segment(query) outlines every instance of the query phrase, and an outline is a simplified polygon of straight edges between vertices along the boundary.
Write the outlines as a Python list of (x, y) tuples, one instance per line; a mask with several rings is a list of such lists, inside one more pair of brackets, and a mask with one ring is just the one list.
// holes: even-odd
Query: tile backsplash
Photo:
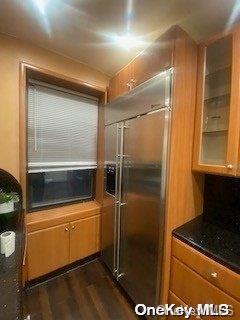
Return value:
[(236, 232), (240, 232), (240, 179), (238, 178), (227, 177), (210, 175), (205, 175), (204, 196), (204, 201), (203, 210), (204, 218), (210, 222), (219, 225), (223, 228)]

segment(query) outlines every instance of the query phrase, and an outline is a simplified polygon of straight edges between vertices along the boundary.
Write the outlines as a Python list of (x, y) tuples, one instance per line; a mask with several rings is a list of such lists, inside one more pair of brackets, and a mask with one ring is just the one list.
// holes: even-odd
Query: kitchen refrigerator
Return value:
[(171, 88), (172, 70), (170, 69), (159, 74), (122, 97), (106, 105), (105, 116), (105, 190), (102, 220), (102, 260), (135, 304), (143, 303), (149, 306), (156, 306), (159, 302), (164, 231), (165, 199), (171, 108)]

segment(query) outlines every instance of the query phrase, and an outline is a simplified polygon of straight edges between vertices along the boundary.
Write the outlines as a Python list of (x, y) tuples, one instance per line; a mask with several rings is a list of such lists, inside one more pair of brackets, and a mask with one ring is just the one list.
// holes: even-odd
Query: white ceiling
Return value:
[[(238, 14), (240, 10), (240, 0), (0, 0), (0, 32), (8, 34), (78, 60), (106, 73), (112, 75), (128, 62), (146, 46), (155, 39), (165, 30), (174, 24), (180, 24), (197, 42), (225, 28), (230, 24), (239, 19)], [(127, 31), (139, 37), (144, 42), (136, 48), (128, 50), (117, 46), (112, 39), (112, 35), (123, 34)]]

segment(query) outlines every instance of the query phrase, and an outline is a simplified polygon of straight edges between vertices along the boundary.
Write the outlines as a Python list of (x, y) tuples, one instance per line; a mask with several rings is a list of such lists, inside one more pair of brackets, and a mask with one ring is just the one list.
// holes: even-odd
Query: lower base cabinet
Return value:
[[(179, 240), (173, 238), (171, 269), (169, 299), (169, 303), (173, 303), (178, 306), (183, 305), (187, 305), (196, 308), (200, 304), (211, 304), (214, 306), (224, 304), (232, 305), (233, 315), (226, 316), (214, 315), (193, 315), (191, 319), (206, 319), (210, 320), (215, 319), (225, 319), (240, 320), (240, 297), (239, 293), (240, 283), (240, 276), (216, 262), (200, 253), (196, 250), (183, 243)], [(184, 319), (184, 316), (176, 318), (180, 318)], [(218, 310), (212, 310), (216, 312)], [(213, 275), (212, 277), (208, 275)]]
[(70, 223), (70, 257), (69, 255), (70, 262), (73, 262), (91, 255), (99, 251), (100, 249), (100, 216), (86, 218)]
[[(225, 316), (224, 319), (229, 319), (240, 320), (240, 304), (234, 299), (213, 285), (179, 261), (178, 259), (172, 258), (172, 270), (171, 285), (170, 290), (186, 304), (186, 305), (195, 307), (199, 304), (211, 304), (216, 305), (227, 304), (232, 306), (234, 311), (234, 316)], [(211, 319), (214, 317), (210, 315), (208, 317), (207, 315), (202, 318), (207, 319)], [(222, 317), (213, 316), (217, 319), (219, 319)]]
[(67, 265), (75, 261), (82, 259), (99, 251), (100, 249), (100, 215), (90, 217), (86, 218), (37, 231), (28, 233), (27, 250), (28, 279), (29, 281), (44, 275)]
[(69, 239), (68, 224), (61, 225), (34, 232), (28, 234), (27, 258), (28, 264), (28, 281), (48, 273), (52, 271), (62, 267), (68, 264), (69, 258)]

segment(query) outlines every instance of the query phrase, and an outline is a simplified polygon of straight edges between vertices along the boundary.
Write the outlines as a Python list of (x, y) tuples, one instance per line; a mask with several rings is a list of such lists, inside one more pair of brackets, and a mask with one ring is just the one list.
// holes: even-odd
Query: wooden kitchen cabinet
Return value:
[(100, 239), (100, 215), (87, 218), (78, 220), (70, 223), (70, 263), (80, 259), (84, 258), (93, 254), (100, 250), (100, 243), (99, 245)]
[(201, 253), (179, 240), (173, 237), (172, 246), (172, 255), (177, 259), (196, 272), (205, 279), (220, 289), (233, 297), (240, 302), (240, 275), (227, 268), (210, 258)]
[(122, 69), (110, 80), (108, 92), (108, 100), (111, 101), (115, 99), (115, 98), (124, 94), (130, 90), (130, 88), (134, 86), (133, 64), (131, 63), (130, 63)]
[(27, 251), (28, 267), (28, 280), (31, 280), (58, 269), (66, 265), (89, 256), (100, 251), (100, 215), (96, 215), (68, 223), (34, 232), (28, 233), (28, 247)]
[(118, 96), (122, 95), (130, 90), (134, 85), (134, 80), (133, 69), (133, 65), (130, 63), (121, 70), (118, 74), (118, 93), (117, 91)]
[(108, 101), (111, 101), (115, 99), (118, 95), (118, 74), (114, 75), (110, 80), (108, 90)]
[(240, 30), (239, 27), (228, 34), (209, 41), (199, 46), (198, 69), (197, 98), (195, 125), (194, 152), (193, 161), (193, 169), (199, 171), (229, 175), (236, 175), (238, 166), (239, 127), (239, 114), (240, 110), (239, 105), (239, 99), (240, 47), (239, 43), (240, 39)]
[[(169, 292), (169, 304), (175, 304), (176, 307), (186, 307), (186, 304), (180, 300), (177, 296), (170, 291)], [(179, 316), (173, 315), (175, 316), (168, 316), (167, 319), (172, 319), (170, 320), (179, 319), (184, 319), (184, 317), (183, 316)], [(197, 320), (195, 319), (201, 320), (201, 318), (194, 315), (193, 315), (189, 317), (189, 320)]]
[(64, 266), (69, 263), (69, 224), (62, 224), (57, 226), (34, 232), (28, 234), (27, 254), (28, 272), (28, 280), (34, 279)]
[(30, 281), (69, 264), (75, 261), (80, 260), (100, 251), (100, 228), (101, 206), (95, 201), (90, 201), (62, 207), (53, 208), (44, 210), (27, 215), (26, 219), (27, 225), (27, 280)]
[(170, 29), (154, 42), (150, 47), (145, 50), (134, 59), (132, 63), (133, 65), (133, 77), (132, 75), (134, 86), (136, 86), (151, 78), (155, 76), (162, 71), (171, 68), (173, 65), (173, 58), (174, 42), (176, 35), (178, 31), (178, 27), (174, 26), (174, 27)]
[[(210, 283), (177, 259), (172, 258), (170, 289), (171, 293), (172, 292), (178, 297), (187, 305), (192, 306), (196, 306), (199, 304), (215, 304), (213, 305), (227, 304), (232, 306), (234, 311), (234, 316), (227, 316), (223, 318), (236, 320), (240, 319), (240, 303), (236, 300), (219, 289)], [(212, 319), (212, 316), (204, 316), (204, 319)]]
[[(240, 284), (240, 275), (236, 273), (215, 261), (209, 258), (195, 249), (173, 237), (172, 244), (171, 275), (170, 280), (169, 303), (175, 303), (178, 305), (183, 305), (195, 306), (199, 304), (209, 303), (214, 305), (225, 304), (233, 305), (234, 315), (225, 317), (223, 318), (236, 320), (240, 319), (240, 298), (239, 294)], [(212, 316), (200, 316), (204, 319), (212, 319)], [(216, 317), (216, 319), (220, 319), (220, 317)]]
[(153, 77), (162, 71), (172, 67), (173, 61), (174, 41), (179, 31), (179, 27), (175, 26), (166, 32), (159, 38), (149, 47), (140, 54), (126, 66), (122, 69), (110, 80), (109, 85), (108, 96), (108, 100), (111, 101), (127, 92), (136, 86)]

